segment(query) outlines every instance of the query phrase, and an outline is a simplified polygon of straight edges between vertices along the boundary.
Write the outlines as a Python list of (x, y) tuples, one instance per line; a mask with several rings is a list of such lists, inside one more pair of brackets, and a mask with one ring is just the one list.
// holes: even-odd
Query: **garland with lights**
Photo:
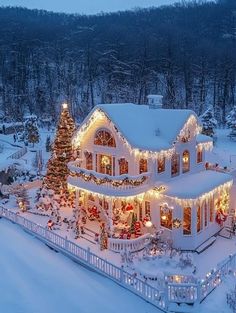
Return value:
[(97, 185), (101, 185), (106, 183), (110, 183), (113, 187), (119, 187), (124, 185), (128, 186), (137, 187), (141, 185), (146, 181), (148, 177), (147, 176), (143, 176), (139, 179), (135, 180), (136, 179), (131, 179), (127, 177), (121, 180), (114, 180), (108, 177), (100, 178), (96, 177), (94, 174), (90, 173), (91, 174), (87, 174), (82, 170), (81, 169), (78, 173), (70, 172), (70, 176), (73, 177), (78, 177), (83, 179), (84, 181), (89, 182), (91, 181), (97, 184)]

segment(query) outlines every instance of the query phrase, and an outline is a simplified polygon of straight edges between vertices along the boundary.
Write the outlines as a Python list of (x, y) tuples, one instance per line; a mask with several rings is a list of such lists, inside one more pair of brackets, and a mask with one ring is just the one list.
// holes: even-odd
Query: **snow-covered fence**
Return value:
[(109, 238), (108, 241), (108, 246), (109, 250), (111, 250), (115, 252), (119, 252), (126, 251), (133, 252), (138, 251), (144, 248), (150, 240), (151, 236), (150, 234), (146, 234), (134, 239), (123, 239)]
[(150, 285), (145, 281), (140, 279), (124, 270), (124, 269), (113, 264), (91, 252), (89, 248), (85, 249), (61, 236), (51, 231), (46, 228), (31, 221), (5, 208), (0, 207), (0, 216), (5, 218), (21, 226), (26, 230), (56, 250), (60, 251), (74, 260), (104, 275), (134, 293), (163, 311), (167, 312), (168, 308), (168, 305), (165, 291), (156, 288)]
[(223, 277), (235, 271), (236, 267), (236, 253), (234, 254), (229, 256), (228, 258), (217, 265), (216, 269), (213, 270), (206, 275), (206, 279), (205, 279), (200, 282), (199, 293), (199, 300), (200, 302), (210, 294), (221, 282)]
[(236, 254), (230, 256), (224, 261), (217, 265), (217, 268), (206, 275), (206, 279), (199, 281), (195, 279), (191, 281), (188, 276), (188, 283), (183, 278), (179, 279), (179, 275), (175, 275), (175, 280), (165, 277), (165, 283), (164, 288), (158, 288), (150, 285), (145, 281), (130, 273), (124, 270), (123, 267), (119, 267), (91, 252), (89, 248), (85, 249), (76, 244), (38, 224), (31, 221), (18, 214), (11, 211), (3, 207), (0, 207), (0, 216), (5, 218), (21, 226), (36, 237), (50, 246), (68, 256), (74, 260), (104, 275), (147, 301), (163, 311), (167, 312), (170, 305), (174, 305), (183, 303), (190, 304), (200, 303), (206, 297), (219, 285), (223, 277), (231, 273), (234, 273), (236, 269)]
[(22, 148), (14, 153), (7, 158), (9, 159), (19, 159), (27, 153), (27, 149), (26, 147), (22, 147)]

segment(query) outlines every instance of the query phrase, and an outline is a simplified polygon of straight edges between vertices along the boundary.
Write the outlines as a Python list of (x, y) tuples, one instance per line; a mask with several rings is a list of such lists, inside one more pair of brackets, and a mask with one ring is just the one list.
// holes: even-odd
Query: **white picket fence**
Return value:
[(50, 246), (68, 256), (79, 263), (81, 263), (87, 267), (92, 269), (108, 277), (114, 281), (160, 309), (167, 312), (167, 300), (165, 297), (165, 292), (154, 287), (124, 270), (124, 269), (113, 264), (91, 252), (89, 248), (85, 249), (61, 236), (15, 213), (3, 207), (0, 207), (0, 216), (9, 220), (19, 225), (33, 235)]
[(11, 155), (6, 159), (19, 159), (27, 153), (27, 147), (22, 147), (22, 148)]
[[(165, 312), (168, 312), (168, 309), (171, 303), (175, 303), (198, 304), (204, 300), (221, 282), (223, 277), (230, 274), (235, 273), (236, 267), (236, 253), (230, 256), (218, 265), (217, 268), (208, 273), (207, 278), (200, 281), (195, 278), (190, 283), (184, 282), (180, 283), (171, 281), (171, 276), (166, 276), (164, 287), (159, 289), (149, 284), (145, 281), (130, 273), (124, 270), (122, 266), (119, 267), (91, 252), (89, 248), (85, 249), (61, 236), (51, 231), (46, 228), (27, 219), (18, 214), (11, 211), (3, 207), (0, 207), (0, 216), (9, 220), (19, 225), (30, 233), (56, 250), (60, 251), (65, 255), (89, 268), (94, 270), (113, 280), (120, 285), (129, 290), (153, 305)], [(188, 308), (191, 310), (192, 306)]]

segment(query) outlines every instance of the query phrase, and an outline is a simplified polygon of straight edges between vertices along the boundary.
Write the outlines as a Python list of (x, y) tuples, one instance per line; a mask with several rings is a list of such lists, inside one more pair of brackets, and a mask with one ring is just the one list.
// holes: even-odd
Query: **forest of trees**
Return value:
[(219, 0), (215, 2), (184, 2), (170, 6), (89, 16), (61, 14), (38, 10), (4, 7), (0, 8), (0, 107), (3, 115), (18, 120), (26, 113), (57, 117), (61, 101), (67, 101), (71, 106), (73, 115), (78, 119), (83, 118), (93, 106), (99, 103), (122, 102), (146, 103), (146, 96), (150, 93), (163, 94), (165, 107), (174, 108), (187, 108), (195, 110), (200, 115), (210, 104), (214, 107), (216, 118), (220, 124), (224, 124), (227, 114), (236, 103), (236, 0)]

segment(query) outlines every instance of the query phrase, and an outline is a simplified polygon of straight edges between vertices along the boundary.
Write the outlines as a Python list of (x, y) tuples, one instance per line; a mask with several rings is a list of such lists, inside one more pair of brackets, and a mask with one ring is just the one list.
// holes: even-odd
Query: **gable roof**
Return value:
[(140, 105), (129, 103), (118, 103), (116, 104), (101, 104), (94, 107), (94, 108), (81, 125), (81, 126), (88, 121), (95, 111), (99, 110), (105, 113), (105, 114), (113, 123), (119, 131), (126, 139), (132, 147), (142, 150), (153, 151), (158, 151), (170, 149), (184, 125), (192, 115), (197, 119), (196, 115), (192, 110), (170, 109), (150, 109), (148, 105)]

